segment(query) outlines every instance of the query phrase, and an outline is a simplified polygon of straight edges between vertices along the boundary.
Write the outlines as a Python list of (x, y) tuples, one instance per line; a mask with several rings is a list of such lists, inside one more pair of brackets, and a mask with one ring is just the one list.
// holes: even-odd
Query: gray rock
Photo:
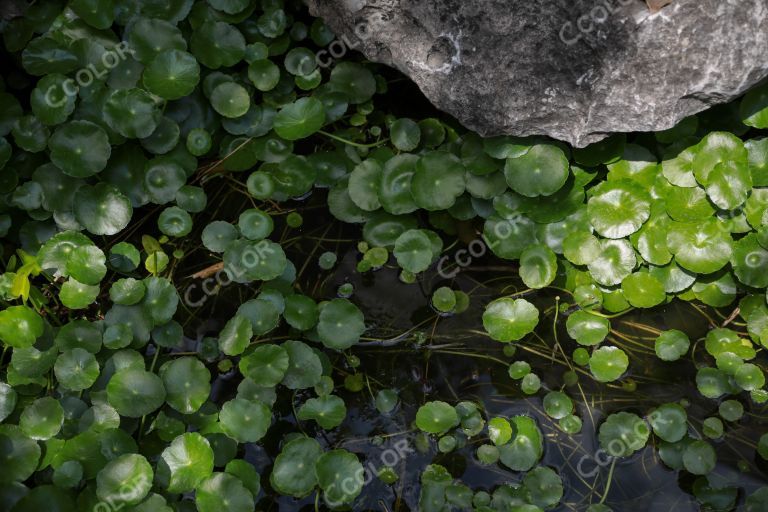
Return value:
[(737, 97), (768, 76), (768, 0), (676, 0), (652, 14), (644, 0), (307, 0), (312, 14), (321, 16), (341, 38), (321, 56), (324, 62), (352, 47), (363, 51), (369, 59), (395, 67), (413, 79), (436, 107), (453, 115), (466, 126), (484, 135), (548, 135), (580, 147), (604, 138), (611, 133), (668, 129), (685, 117)]

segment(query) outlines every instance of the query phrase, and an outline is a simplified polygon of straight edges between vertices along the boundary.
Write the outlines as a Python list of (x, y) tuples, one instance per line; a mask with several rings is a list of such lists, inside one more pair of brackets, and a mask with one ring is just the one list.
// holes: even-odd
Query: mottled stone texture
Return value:
[(321, 16), (348, 43), (372, 60), (393, 66), (412, 78), (435, 105), (483, 135), (548, 135), (581, 147), (616, 132), (649, 131), (669, 128), (686, 116), (737, 97), (768, 76), (768, 0), (676, 0), (652, 14), (645, 0), (307, 0), (313, 14)]

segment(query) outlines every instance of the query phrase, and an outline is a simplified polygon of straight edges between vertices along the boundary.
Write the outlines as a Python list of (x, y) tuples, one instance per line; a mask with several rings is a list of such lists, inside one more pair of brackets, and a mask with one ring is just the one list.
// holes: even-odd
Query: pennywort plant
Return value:
[[(3, 241), (0, 309), (0, 497), (3, 510), (250, 511), (279, 500), (289, 508), (364, 509), (364, 455), (344, 443), (347, 424), (362, 415), (349, 396), (369, 394), (370, 409), (386, 418), (407, 415), (407, 429), (387, 435), (413, 436), (425, 455), (465, 454), (475, 463), (510, 475), (509, 482), (494, 489), (471, 489), (439, 462), (425, 464), (411, 476), (420, 510), (544, 510), (557, 508), (567, 495), (568, 479), (544, 458), (550, 442), (536, 414), (494, 414), (475, 399), (405, 394), (365, 368), (356, 352), (371, 346), (406, 346), (420, 354), (457, 348), (436, 343), (424, 321), (389, 339), (376, 338), (377, 319), (359, 304), (353, 283), (340, 283), (332, 290), (305, 286), (302, 276), (349, 272), (374, 282), (376, 272), (395, 271), (402, 285), (425, 292), (431, 323), (466, 319), (476, 342), (498, 348), (504, 358), (473, 354), (504, 365), (503, 377), (563, 435), (578, 436), (586, 427), (585, 396), (570, 389), (588, 377), (596, 386), (632, 388), (638, 353), (618, 328), (625, 314), (685, 302), (715, 311), (701, 340), (678, 329), (653, 330), (643, 341), (661, 366), (694, 359), (696, 389), (712, 410), (697, 424), (679, 400), (644, 409), (611, 410), (590, 425), (611, 464), (653, 449), (666, 467), (693, 477), (692, 493), (700, 503), (718, 511), (735, 508), (739, 489), (709, 479), (719, 462), (715, 446), (747, 417), (764, 421), (765, 349), (768, 344), (768, 150), (768, 95), (759, 88), (733, 107), (730, 125), (712, 127), (710, 116), (690, 117), (664, 133), (614, 136), (581, 150), (540, 137), (482, 137), (436, 117), (412, 119), (387, 103), (388, 73), (351, 55), (329, 67), (316, 58), (336, 37), (295, 0), (68, 1), (32, 3), (23, 14), (0, 24), (6, 55), (14, 70), (0, 81), (0, 233)], [(443, 258), (459, 245), (481, 243), (519, 288), (503, 287), (487, 299), (457, 279), (473, 266)], [(525, 359), (524, 349), (546, 335), (570, 369), (561, 389)], [(328, 232), (336, 224), (353, 233), (353, 250), (344, 254)], [(193, 267), (192, 279), (206, 279), (205, 300), (192, 300), (184, 274)], [(768, 494), (764, 486), (740, 503), (744, 510), (765, 510)], [(300, 235), (320, 210), (329, 224), (321, 237)], [(456, 267), (440, 283), (428, 278), (438, 261)], [(397, 469), (387, 466), (376, 475), (384, 486), (398, 482)], [(768, 459), (768, 437), (752, 442), (755, 458)], [(602, 499), (588, 505), (591, 512), (608, 511), (609, 477)], [(239, 294), (235, 307), (217, 300), (223, 286)], [(212, 324), (193, 333), (204, 305)], [(274, 448), (267, 464), (253, 460)]]

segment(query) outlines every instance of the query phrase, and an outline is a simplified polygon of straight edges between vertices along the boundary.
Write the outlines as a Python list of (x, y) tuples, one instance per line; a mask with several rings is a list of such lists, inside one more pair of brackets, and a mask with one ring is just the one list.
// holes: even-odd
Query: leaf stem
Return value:
[(343, 138), (322, 130), (319, 130), (318, 133), (335, 140), (343, 143), (349, 145), (360, 148), (371, 148), (380, 146), (388, 142), (390, 139), (384, 139), (375, 143), (367, 144), (363, 144), (354, 142)]
[(617, 458), (615, 456), (612, 460), (609, 470), (607, 481), (602, 497), (599, 504), (603, 504), (607, 497), (611, 486), (614, 469), (616, 462)]

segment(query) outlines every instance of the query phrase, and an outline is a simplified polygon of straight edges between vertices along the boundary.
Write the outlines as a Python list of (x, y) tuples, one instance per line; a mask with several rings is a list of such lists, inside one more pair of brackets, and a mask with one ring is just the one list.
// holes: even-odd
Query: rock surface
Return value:
[(653, 15), (644, 0), (307, 0), (312, 14), (321, 16), (344, 41), (332, 48), (337, 56), (344, 46), (361, 50), (369, 59), (395, 67), (413, 79), (436, 106), (483, 135), (548, 135), (581, 147), (616, 132), (649, 131), (670, 128), (682, 118), (738, 96), (768, 76), (768, 0), (675, 0)]

